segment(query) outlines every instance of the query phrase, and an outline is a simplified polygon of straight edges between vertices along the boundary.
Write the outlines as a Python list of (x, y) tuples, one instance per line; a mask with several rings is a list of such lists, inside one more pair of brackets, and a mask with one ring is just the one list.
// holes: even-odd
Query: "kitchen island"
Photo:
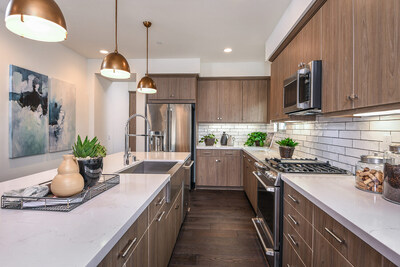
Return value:
[[(171, 174), (120, 174), (120, 184), (116, 186), (67, 213), (43, 211), (23, 210), (0, 210), (0, 257), (2, 266), (97, 266), (151, 202), (156, 197), (169, 181)], [(137, 153), (137, 161), (129, 166), (123, 166), (123, 152), (107, 156), (104, 160), (104, 173), (113, 173), (140, 163), (142, 160), (175, 161), (183, 163), (190, 157), (190, 153), (147, 152), (149, 153)], [(0, 193), (13, 189), (22, 188), (50, 180), (56, 175), (57, 170), (56, 169), (0, 183)]]

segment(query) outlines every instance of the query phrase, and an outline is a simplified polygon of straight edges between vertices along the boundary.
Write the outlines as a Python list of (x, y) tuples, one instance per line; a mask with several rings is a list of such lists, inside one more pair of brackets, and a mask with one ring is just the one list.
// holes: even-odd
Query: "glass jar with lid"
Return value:
[(395, 145), (393, 144), (389, 146), (389, 150), (385, 154), (385, 159), (386, 161), (384, 171), (384, 184), (383, 197), (387, 200), (400, 204), (400, 145)]
[(376, 155), (363, 155), (360, 160), (356, 165), (356, 173), (355, 177), (356, 187), (359, 189), (370, 192), (379, 193), (381, 194), (383, 192), (384, 172), (384, 157)]

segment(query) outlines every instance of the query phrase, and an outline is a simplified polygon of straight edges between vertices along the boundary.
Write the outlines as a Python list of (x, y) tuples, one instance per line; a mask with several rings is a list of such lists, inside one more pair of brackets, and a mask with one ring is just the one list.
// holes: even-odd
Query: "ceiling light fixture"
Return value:
[(155, 82), (148, 76), (148, 31), (152, 24), (150, 21), (144, 21), (143, 23), (146, 28), (147, 35), (146, 48), (146, 73), (144, 77), (140, 80), (137, 87), (137, 91), (141, 93), (149, 94), (153, 94), (157, 93), (157, 90)]
[(225, 48), (224, 51), (225, 53), (229, 53), (232, 52), (232, 48)]
[(37, 41), (52, 42), (57, 42), (64, 41), (67, 37), (67, 29), (64, 17), (59, 7), (54, 0), (10, 0), (5, 13), (5, 23), (8, 30), (20, 36)]
[(102, 50), (104, 49), (98, 51), (102, 54), (106, 54), (110, 53), (106, 50)]
[(355, 114), (352, 116), (359, 117), (374, 116), (387, 115), (400, 114), (400, 109), (396, 109), (398, 110), (391, 110), (375, 112), (361, 113)]
[(118, 79), (130, 79), (130, 68), (128, 63), (124, 56), (118, 52), (118, 26), (117, 22), (118, 16), (118, 9), (117, 0), (115, 0), (115, 51), (107, 55), (103, 60), (101, 67), (101, 72), (100, 70), (101, 75), (109, 78)]

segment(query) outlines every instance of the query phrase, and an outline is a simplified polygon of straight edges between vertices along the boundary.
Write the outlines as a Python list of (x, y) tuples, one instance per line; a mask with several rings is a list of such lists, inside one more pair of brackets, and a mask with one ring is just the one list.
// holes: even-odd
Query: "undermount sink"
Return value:
[(176, 161), (144, 161), (120, 172), (118, 173), (133, 174), (131, 173), (142, 174), (165, 174), (169, 172), (178, 162)]

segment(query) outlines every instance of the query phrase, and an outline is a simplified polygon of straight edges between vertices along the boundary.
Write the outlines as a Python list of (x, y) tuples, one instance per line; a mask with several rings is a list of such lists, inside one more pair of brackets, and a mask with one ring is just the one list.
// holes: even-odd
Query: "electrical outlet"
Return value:
[(390, 135), (385, 135), (383, 139), (381, 150), (381, 151), (385, 151), (389, 149), (389, 147), (392, 142), (392, 136)]

